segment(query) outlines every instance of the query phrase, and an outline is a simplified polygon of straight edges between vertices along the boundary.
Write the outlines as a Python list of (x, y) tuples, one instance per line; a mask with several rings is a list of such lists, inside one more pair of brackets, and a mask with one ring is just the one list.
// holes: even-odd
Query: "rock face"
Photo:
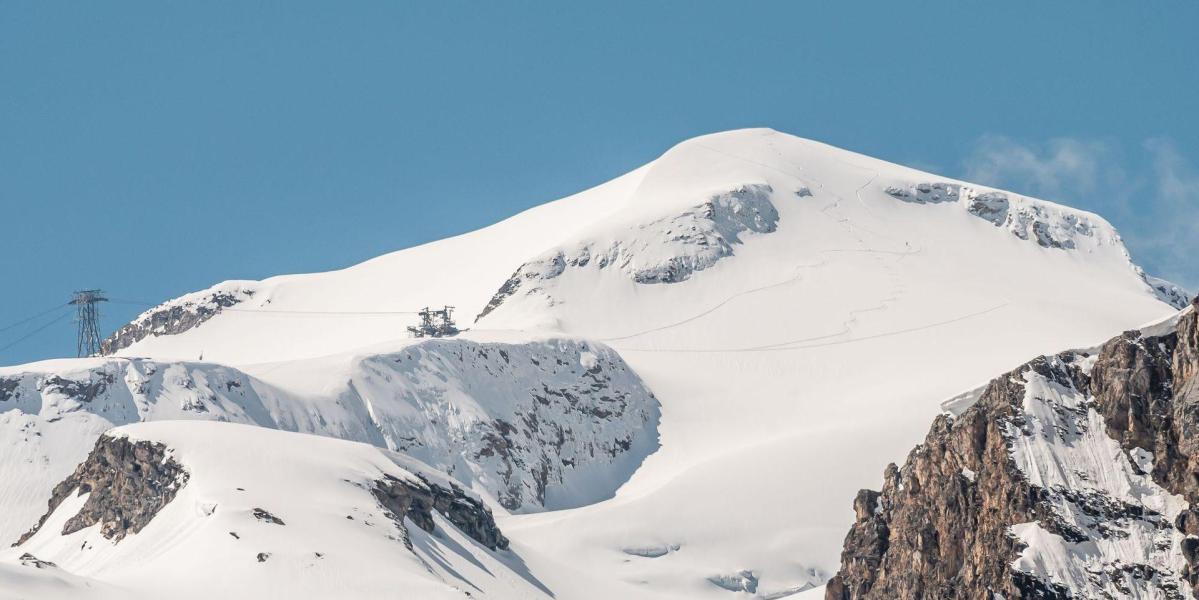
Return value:
[(495, 523), (492, 513), (481, 501), (472, 497), (456, 486), (445, 487), (417, 474), (418, 482), (406, 481), (389, 475), (375, 483), (372, 492), (381, 504), (390, 514), (402, 531), (407, 531), (402, 521), (405, 516), (423, 530), (432, 533), (435, 528), (434, 513), (439, 514), (464, 533), (484, 546), (492, 550), (508, 548), (508, 542)]
[(657, 406), (652, 394), (613, 350), (599, 345), (573, 341), (548, 341), (521, 345), (479, 344), (450, 340), (430, 340), (399, 353), (366, 358), (353, 382), (353, 394), (371, 408), (376, 430), (383, 436), (379, 445), (411, 455), (476, 490), (487, 490), (508, 510), (525, 511), (576, 505), (589, 499), (572, 496), (575, 486), (586, 484), (584, 471), (608, 470), (622, 481), (656, 445)]
[(127, 535), (136, 533), (148, 524), (158, 512), (171, 501), (188, 480), (189, 474), (171, 458), (164, 445), (145, 441), (134, 442), (122, 436), (101, 436), (87, 460), (80, 464), (73, 474), (55, 487), (46, 513), (33, 528), (17, 541), (18, 546), (33, 536), (57, 508), (72, 494), (89, 495), (78, 513), (67, 520), (61, 533), (67, 535), (99, 523), (101, 535), (117, 543)]
[(225, 282), (207, 290), (186, 295), (162, 304), (147, 311), (131, 322), (123, 326), (101, 343), (101, 355), (110, 355), (147, 337), (179, 334), (200, 325), (226, 308), (232, 307), (251, 298), (255, 292), (248, 284), (253, 282)]
[(521, 266), (499, 289), (477, 317), (476, 322), (518, 293), (541, 294), (544, 282), (559, 277), (570, 268), (619, 269), (638, 284), (677, 283), (688, 279), (697, 272), (709, 268), (721, 259), (733, 255), (734, 245), (742, 243), (741, 235), (748, 233), (768, 233), (776, 231), (779, 215), (770, 198), (772, 190), (768, 185), (757, 184), (743, 186), (711, 197), (707, 201), (681, 213), (651, 221), (609, 240), (584, 242), (572, 249), (554, 250)]
[(1168, 325), (1123, 334), (1093, 351), (1074, 351), (1040, 357), (992, 381), (972, 406), (937, 418), (923, 444), (914, 449), (902, 467), (888, 466), (882, 491), (861, 490), (854, 504), (856, 521), (845, 541), (840, 570), (825, 589), (828, 600), (947, 598), (1193, 598), (1199, 578), (1199, 511), (1187, 507), (1199, 499), (1199, 315), (1192, 307)]

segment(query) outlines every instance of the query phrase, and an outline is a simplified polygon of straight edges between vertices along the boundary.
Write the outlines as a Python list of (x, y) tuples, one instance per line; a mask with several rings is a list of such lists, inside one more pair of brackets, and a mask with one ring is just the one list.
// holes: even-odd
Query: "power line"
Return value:
[[(326, 311), (304, 310), (290, 310), (284, 309), (276, 310), (254, 309), (226, 307), (220, 307), (220, 312), (234, 312), (260, 314), (281, 314), (304, 315), (411, 315), (420, 314), (420, 311)], [(117, 299), (110, 299), (111, 303), (135, 305), (153, 307), (162, 304), (141, 301)]]
[(70, 316), (72, 314), (68, 312), (63, 314), (47, 323), (6, 345), (0, 348), (0, 351), (4, 351), (24, 341), (55, 324)]
[(68, 306), (68, 304), (60, 304), (51, 308), (36, 314), (0, 328), (0, 332), (8, 330), (36, 319)]

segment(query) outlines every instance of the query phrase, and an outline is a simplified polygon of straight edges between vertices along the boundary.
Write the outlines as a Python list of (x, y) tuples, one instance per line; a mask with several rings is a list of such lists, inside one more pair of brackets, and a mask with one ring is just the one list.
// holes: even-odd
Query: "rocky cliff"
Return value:
[(970, 407), (937, 417), (923, 444), (913, 450), (902, 467), (888, 466), (882, 491), (862, 490), (853, 504), (857, 519), (845, 541), (840, 570), (825, 589), (828, 600), (948, 598), (1151, 598), (1194, 598), (1199, 580), (1199, 510), (1189, 508), (1199, 497), (1199, 314), (1193, 306), (1163, 325), (1125, 333), (1096, 349), (1043, 356), (993, 380)]
[(99, 523), (101, 535), (118, 542), (127, 535), (136, 533), (148, 524), (158, 511), (172, 500), (188, 479), (188, 473), (170, 455), (164, 445), (146, 441), (132, 441), (123, 437), (104, 436), (99, 439), (90, 455), (68, 478), (54, 488), (47, 511), (33, 528), (21, 537), (14, 546), (20, 545), (37, 533), (52, 513), (73, 493), (87, 498), (79, 512), (65, 521), (61, 534), (67, 535)]

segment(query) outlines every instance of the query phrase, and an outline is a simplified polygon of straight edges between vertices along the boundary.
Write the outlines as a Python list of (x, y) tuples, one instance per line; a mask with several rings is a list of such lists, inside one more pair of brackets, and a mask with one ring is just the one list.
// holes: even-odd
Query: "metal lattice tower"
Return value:
[(75, 291), (70, 304), (77, 306), (76, 320), (78, 328), (77, 333), (77, 356), (84, 357), (99, 354), (101, 347), (101, 337), (99, 329), (99, 312), (96, 303), (107, 301), (101, 289)]

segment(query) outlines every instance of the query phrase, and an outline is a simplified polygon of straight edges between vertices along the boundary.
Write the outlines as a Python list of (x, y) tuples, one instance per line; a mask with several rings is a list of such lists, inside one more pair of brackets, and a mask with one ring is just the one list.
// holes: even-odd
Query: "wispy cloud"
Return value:
[(1153, 274), (1175, 281), (1194, 291), (1199, 288), (1199, 196), (1199, 172), (1168, 138), (1153, 138), (1130, 150), (1107, 140), (1059, 138), (1029, 144), (995, 134), (980, 137), (962, 163), (963, 179), (1061, 202), (1099, 213), (1114, 223), (1123, 235), (1135, 259)]
[(1155, 210), (1161, 218), (1154, 219), (1154, 225), (1149, 231), (1139, 232), (1136, 241), (1139, 245), (1152, 250), (1160, 262), (1165, 277), (1177, 279), (1193, 291), (1199, 289), (1199, 174), (1191, 163), (1179, 153), (1173, 143), (1163, 138), (1156, 138), (1146, 142), (1144, 146), (1152, 157)]

